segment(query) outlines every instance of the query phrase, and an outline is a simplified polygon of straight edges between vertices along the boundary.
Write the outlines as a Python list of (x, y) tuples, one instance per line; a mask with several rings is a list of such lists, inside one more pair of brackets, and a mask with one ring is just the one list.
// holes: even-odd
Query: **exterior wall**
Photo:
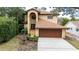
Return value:
[(52, 22), (57, 24), (58, 20), (58, 17), (56, 16), (54, 16)]
[(62, 29), (62, 38), (65, 38), (66, 34), (66, 29)]
[(39, 29), (37, 29), (35, 30), (36, 34), (35, 35), (39, 37)]
[[(76, 30), (78, 27), (74, 25), (72, 22), (69, 22), (68, 24), (65, 25), (66, 27), (70, 28), (70, 29), (66, 30), (66, 32), (76, 35), (76, 36), (79, 36), (79, 31), (76, 31)], [(72, 28), (72, 29), (71, 29)]]
[(39, 18), (45, 20), (47, 20), (47, 15), (39, 15)]
[(37, 12), (33, 10), (29, 11), (28, 12), (27, 17), (28, 23), (27, 28), (28, 26), (28, 35), (30, 32), (30, 25), (31, 27), (30, 23), (31, 25), (30, 20), (31, 22), (30, 15), (31, 13), (35, 13), (36, 15), (36, 22), (38, 22), (38, 12)]
[(45, 20), (52, 22), (57, 24), (57, 19), (58, 21), (57, 16), (54, 16), (51, 20), (50, 18), (49, 20), (47, 16), (49, 15), (39, 15), (39, 18)]

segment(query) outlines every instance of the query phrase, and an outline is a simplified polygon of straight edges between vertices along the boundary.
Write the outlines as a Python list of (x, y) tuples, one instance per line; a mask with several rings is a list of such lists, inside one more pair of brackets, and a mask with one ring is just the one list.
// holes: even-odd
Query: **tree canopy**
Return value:
[[(0, 16), (4, 17), (5, 16), (9, 18), (10, 17), (14, 17), (15, 18), (14, 21), (15, 19), (18, 23), (18, 28), (17, 26), (19, 34), (24, 27), (24, 17), (23, 13), (25, 13), (25, 8), (23, 7), (0, 7)], [(11, 18), (11, 20), (12, 20), (12, 19)]]
[(23, 14), (24, 13), (24, 9), (26, 8), (23, 7), (0, 7), (0, 16), (6, 16), (6, 13), (8, 17), (16, 17)]
[(73, 7), (53, 7), (52, 10), (54, 9), (55, 10), (58, 12), (63, 12), (62, 16), (63, 15), (70, 15), (71, 18), (79, 17), (79, 8)]

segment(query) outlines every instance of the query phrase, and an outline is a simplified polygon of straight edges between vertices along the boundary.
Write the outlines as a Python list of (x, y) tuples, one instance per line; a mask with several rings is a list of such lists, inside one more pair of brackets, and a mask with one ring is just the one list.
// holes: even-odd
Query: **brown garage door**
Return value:
[(62, 37), (62, 29), (39, 29), (39, 36), (42, 37), (51, 37), (58, 38)]

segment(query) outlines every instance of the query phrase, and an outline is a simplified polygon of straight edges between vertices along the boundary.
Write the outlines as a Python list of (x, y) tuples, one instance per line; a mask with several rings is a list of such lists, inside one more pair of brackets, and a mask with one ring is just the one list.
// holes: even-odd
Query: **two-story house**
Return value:
[(52, 16), (52, 13), (48, 12), (44, 10), (40, 10), (33, 8), (26, 11), (25, 19), (25, 23), (27, 20), (27, 24), (25, 24), (25, 28), (26, 26), (28, 30), (28, 34), (37, 35), (35, 36), (42, 37), (47, 37), (52, 38), (50, 37), (55, 38), (65, 38), (66, 27), (62, 26), (58, 24), (57, 25), (58, 19), (58, 17), (56, 16)]

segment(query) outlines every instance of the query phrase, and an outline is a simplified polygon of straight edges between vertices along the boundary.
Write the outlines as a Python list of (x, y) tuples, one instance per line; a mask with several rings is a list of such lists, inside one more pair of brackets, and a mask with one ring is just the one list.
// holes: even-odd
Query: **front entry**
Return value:
[(62, 29), (39, 29), (39, 37), (48, 37), (57, 38), (61, 38), (62, 36)]
[(35, 35), (35, 31), (36, 21), (36, 14), (32, 12), (30, 15), (30, 19), (29, 17), (30, 21), (30, 34)]

